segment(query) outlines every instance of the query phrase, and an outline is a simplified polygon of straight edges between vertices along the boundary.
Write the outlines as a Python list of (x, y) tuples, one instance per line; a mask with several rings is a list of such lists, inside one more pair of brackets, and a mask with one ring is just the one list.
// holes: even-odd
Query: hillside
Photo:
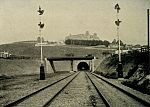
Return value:
[(1, 52), (5, 51), (8, 52), (13, 55), (20, 56), (25, 56), (38, 57), (38, 54), (40, 54), (40, 52), (38, 48), (34, 46), (35, 44), (36, 43), (24, 42), (17, 42), (13, 43), (0, 45), (0, 52)]
[[(144, 92), (142, 93), (146, 93), (150, 94), (150, 75), (148, 69), (148, 52), (140, 52), (134, 51), (130, 53), (122, 55), (122, 60), (124, 76), (125, 80), (122, 82), (123, 84), (133, 88), (137, 90)], [(117, 78), (117, 74), (116, 70), (118, 61), (118, 55), (112, 55), (114, 56), (110, 56), (104, 59), (95, 72), (104, 76), (108, 78)]]
[(4, 59), (0, 59), (0, 75), (0, 79), (2, 79), (1, 77), (8, 76), (20, 75), (31, 74), (39, 74), (39, 70), (40, 62), (39, 60), (33, 60), (29, 59), (31, 60), (20, 59), (22, 60), (18, 59), (12, 60)]
[[(69, 46), (62, 45), (58, 46), (47, 46), (43, 47), (43, 51), (44, 57), (53, 57), (66, 56), (66, 54), (71, 53), (72, 53), (76, 56), (84, 56), (88, 54), (92, 54), (97, 57), (101, 57), (103, 52), (113, 52), (113, 50), (105, 50), (93, 48), (89, 48), (82, 46), (75, 46), (71, 45)], [(0, 45), (0, 52), (5, 51), (6, 51), (13, 55), (20, 56), (25, 56), (33, 58), (40, 58), (40, 47), (36, 46), (35, 47), (35, 43), (29, 42), (16, 42), (18, 43), (14, 43), (8, 44)]]

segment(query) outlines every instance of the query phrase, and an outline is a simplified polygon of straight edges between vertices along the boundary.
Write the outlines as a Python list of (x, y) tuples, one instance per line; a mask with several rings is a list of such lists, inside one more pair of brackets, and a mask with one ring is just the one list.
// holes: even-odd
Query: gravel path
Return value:
[(105, 107), (105, 104), (104, 106), (103, 102), (97, 93), (94, 87), (90, 81), (87, 77), (85, 73), (86, 72), (80, 72), (80, 74), (61, 92), (51, 104), (50, 107), (93, 107), (95, 103), (97, 105), (94, 107)]

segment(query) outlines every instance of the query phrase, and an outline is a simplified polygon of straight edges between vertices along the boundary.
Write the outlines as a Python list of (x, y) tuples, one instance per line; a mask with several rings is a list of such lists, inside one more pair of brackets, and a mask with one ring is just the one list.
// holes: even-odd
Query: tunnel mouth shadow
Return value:
[(89, 71), (90, 69), (89, 65), (85, 62), (80, 62), (77, 67), (77, 70), (80, 71)]

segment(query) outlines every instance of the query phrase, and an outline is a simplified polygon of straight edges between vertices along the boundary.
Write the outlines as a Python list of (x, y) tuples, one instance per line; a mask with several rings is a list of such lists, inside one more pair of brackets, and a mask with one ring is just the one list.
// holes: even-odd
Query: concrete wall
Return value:
[[(95, 59), (91, 60), (74, 60), (73, 63), (73, 71), (78, 71), (77, 67), (80, 62), (86, 62), (89, 66), (91, 71), (94, 71), (97, 67), (99, 63), (99, 59)], [(71, 61), (67, 61), (69, 60), (65, 61), (55, 61), (53, 62), (55, 67), (55, 70), (59, 72), (66, 71), (71, 71), (72, 70), (71, 67)], [(46, 65), (45, 65), (47, 69), (47, 73), (54, 73), (54, 72), (49, 62), (50, 61), (46, 61)]]

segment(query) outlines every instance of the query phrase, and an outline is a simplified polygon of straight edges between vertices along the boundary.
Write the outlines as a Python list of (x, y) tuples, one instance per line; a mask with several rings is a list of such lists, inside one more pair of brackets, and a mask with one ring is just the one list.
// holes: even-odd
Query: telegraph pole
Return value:
[(44, 67), (43, 54), (43, 45), (42, 47), (43, 43), (42, 30), (44, 27), (44, 23), (41, 22), (41, 16), (43, 15), (44, 11), (44, 9), (43, 11), (39, 5), (39, 8), (37, 12), (39, 13), (39, 25), (38, 23), (39, 29), (40, 43), (40, 53), (41, 51), (40, 58), (41, 62), (40, 69), (40, 80), (45, 80), (45, 76)]
[(150, 50), (149, 41), (149, 9), (147, 9), (147, 29), (148, 33), (147, 31), (148, 37), (148, 48), (147, 46), (148, 50), (148, 59), (149, 57), (148, 64), (148, 72), (150, 75), (150, 52), (149, 48)]
[(121, 61), (121, 54), (120, 49), (121, 51), (120, 46), (120, 39), (119, 30), (119, 26), (122, 21), (119, 20), (119, 12), (121, 8), (120, 7), (118, 3), (115, 5), (115, 9), (117, 10), (116, 16), (117, 20), (116, 19), (115, 23), (117, 27), (117, 31), (118, 43), (118, 51), (119, 61), (117, 69), (118, 74), (118, 78), (122, 78), (123, 77), (123, 73), (122, 69), (123, 69)]
[[(40, 56), (41, 64), (43, 64), (43, 49), (42, 42), (43, 44), (42, 38), (43, 40), (42, 35), (42, 30), (39, 26), (39, 31), (40, 43), (40, 54), (41, 52)], [(39, 19), (41, 23), (41, 16), (39, 16)]]

